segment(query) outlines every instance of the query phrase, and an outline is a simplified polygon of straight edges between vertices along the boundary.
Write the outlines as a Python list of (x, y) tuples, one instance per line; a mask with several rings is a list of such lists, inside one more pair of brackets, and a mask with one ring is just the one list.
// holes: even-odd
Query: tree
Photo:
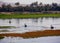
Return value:
[(18, 6), (21, 4), (18, 2), (16, 2), (15, 5)]
[(55, 11), (56, 11), (58, 6), (57, 3), (52, 3), (52, 10)]
[(42, 2), (40, 2), (39, 6), (43, 6)]
[(44, 7), (45, 11), (49, 11), (51, 8), (52, 7), (48, 4), (47, 3)]
[(38, 2), (36, 2), (38, 1), (34, 2), (31, 4), (29, 5), (32, 7), (37, 7), (38, 6)]
[(7, 6), (7, 11), (12, 11), (11, 7), (12, 9), (12, 7), (9, 3)]
[(39, 8), (38, 6), (40, 12), (44, 10), (44, 7), (42, 2), (40, 2), (39, 4)]
[(7, 8), (5, 4), (2, 4), (2, 11), (1, 9), (2, 13), (4, 10), (6, 13), (6, 8)]

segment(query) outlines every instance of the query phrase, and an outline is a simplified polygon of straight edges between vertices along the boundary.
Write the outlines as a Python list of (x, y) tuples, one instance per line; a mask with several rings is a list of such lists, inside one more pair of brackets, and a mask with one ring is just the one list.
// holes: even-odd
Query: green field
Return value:
[(60, 15), (60, 14), (0, 14), (0, 19), (6, 19), (17, 18), (36, 18), (47, 17), (58, 17), (59, 19)]

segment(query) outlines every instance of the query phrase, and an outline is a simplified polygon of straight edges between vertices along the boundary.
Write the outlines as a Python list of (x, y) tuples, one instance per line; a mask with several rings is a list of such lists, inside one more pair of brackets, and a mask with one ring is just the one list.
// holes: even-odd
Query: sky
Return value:
[(30, 3), (38, 1), (38, 3), (42, 2), (44, 4), (50, 4), (54, 2), (55, 3), (56, 3), (60, 4), (60, 0), (0, 0), (0, 1), (12, 3), (19, 2), (22, 4), (32, 4)]

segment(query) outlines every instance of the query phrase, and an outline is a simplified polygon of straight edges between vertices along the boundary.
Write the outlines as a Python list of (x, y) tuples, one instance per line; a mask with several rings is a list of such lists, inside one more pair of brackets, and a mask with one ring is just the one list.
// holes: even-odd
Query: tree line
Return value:
[(38, 2), (34, 2), (29, 5), (24, 6), (20, 6), (20, 3), (18, 2), (14, 4), (18, 7), (12, 7), (9, 3), (8, 5), (2, 4), (2, 7), (0, 7), (0, 12), (36, 12), (49, 11), (60, 11), (60, 5), (56, 3), (48, 4), (44, 4), (42, 3), (38, 4)]

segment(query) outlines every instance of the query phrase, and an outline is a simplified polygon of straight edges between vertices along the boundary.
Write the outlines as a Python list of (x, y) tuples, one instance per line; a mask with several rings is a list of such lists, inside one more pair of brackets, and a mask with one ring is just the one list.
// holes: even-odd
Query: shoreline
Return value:
[(39, 37), (52, 36), (60, 36), (60, 30), (45, 30), (43, 31), (35, 31), (23, 33), (12, 33), (0, 34), (0, 36), (3, 36), (10, 37), (8, 36), (12, 37), (16, 37), (29, 38), (34, 38)]

